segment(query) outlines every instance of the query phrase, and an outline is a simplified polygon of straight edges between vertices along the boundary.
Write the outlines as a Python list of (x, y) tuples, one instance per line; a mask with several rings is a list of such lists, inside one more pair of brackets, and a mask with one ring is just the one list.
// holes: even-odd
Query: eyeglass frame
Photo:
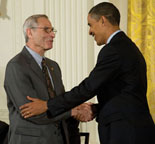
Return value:
[(52, 31), (55, 35), (57, 31), (54, 27), (50, 28), (52, 27), (31, 27), (31, 29), (43, 29), (46, 33), (50, 34)]

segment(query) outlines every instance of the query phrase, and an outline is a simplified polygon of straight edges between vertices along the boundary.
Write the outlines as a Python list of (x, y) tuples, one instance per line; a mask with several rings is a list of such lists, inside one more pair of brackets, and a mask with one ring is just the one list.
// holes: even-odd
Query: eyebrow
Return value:
[(43, 26), (45, 28), (52, 28), (54, 27)]

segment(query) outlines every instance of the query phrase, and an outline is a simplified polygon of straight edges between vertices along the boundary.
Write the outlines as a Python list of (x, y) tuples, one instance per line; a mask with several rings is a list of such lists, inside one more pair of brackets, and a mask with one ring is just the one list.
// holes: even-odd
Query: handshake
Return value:
[[(47, 111), (48, 107), (47, 106), (47, 101), (44, 101), (37, 98), (34, 98), (27, 96), (27, 99), (31, 101), (31, 102), (25, 104), (21, 106), (20, 106), (19, 110), (20, 108), (21, 115), (25, 118), (27, 118), (41, 114)], [(79, 121), (83, 122), (87, 122), (92, 120), (94, 119), (96, 115), (97, 109), (96, 105), (92, 103), (84, 103), (76, 107), (71, 110), (71, 116), (78, 120)]]
[(90, 121), (94, 119), (96, 115), (95, 111), (93, 109), (93, 103), (84, 103), (72, 109), (71, 112), (72, 117), (73, 117), (77, 120), (82, 122), (86, 122)]

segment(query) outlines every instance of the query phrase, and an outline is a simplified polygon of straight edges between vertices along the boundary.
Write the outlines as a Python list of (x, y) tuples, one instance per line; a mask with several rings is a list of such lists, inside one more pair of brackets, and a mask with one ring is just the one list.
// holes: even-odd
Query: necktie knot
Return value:
[(45, 73), (47, 69), (46, 65), (46, 61), (45, 58), (43, 58), (41, 63), (42, 67), (42, 72)]

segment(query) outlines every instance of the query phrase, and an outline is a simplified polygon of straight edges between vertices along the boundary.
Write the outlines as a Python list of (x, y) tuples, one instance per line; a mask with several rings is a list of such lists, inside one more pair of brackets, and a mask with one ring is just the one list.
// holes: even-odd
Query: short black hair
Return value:
[(119, 25), (120, 23), (120, 13), (118, 9), (111, 3), (105, 2), (104, 2), (97, 4), (97, 5), (90, 9), (89, 13), (91, 16), (93, 18), (97, 20), (99, 20), (101, 17), (102, 16), (106, 17), (112, 25)]

